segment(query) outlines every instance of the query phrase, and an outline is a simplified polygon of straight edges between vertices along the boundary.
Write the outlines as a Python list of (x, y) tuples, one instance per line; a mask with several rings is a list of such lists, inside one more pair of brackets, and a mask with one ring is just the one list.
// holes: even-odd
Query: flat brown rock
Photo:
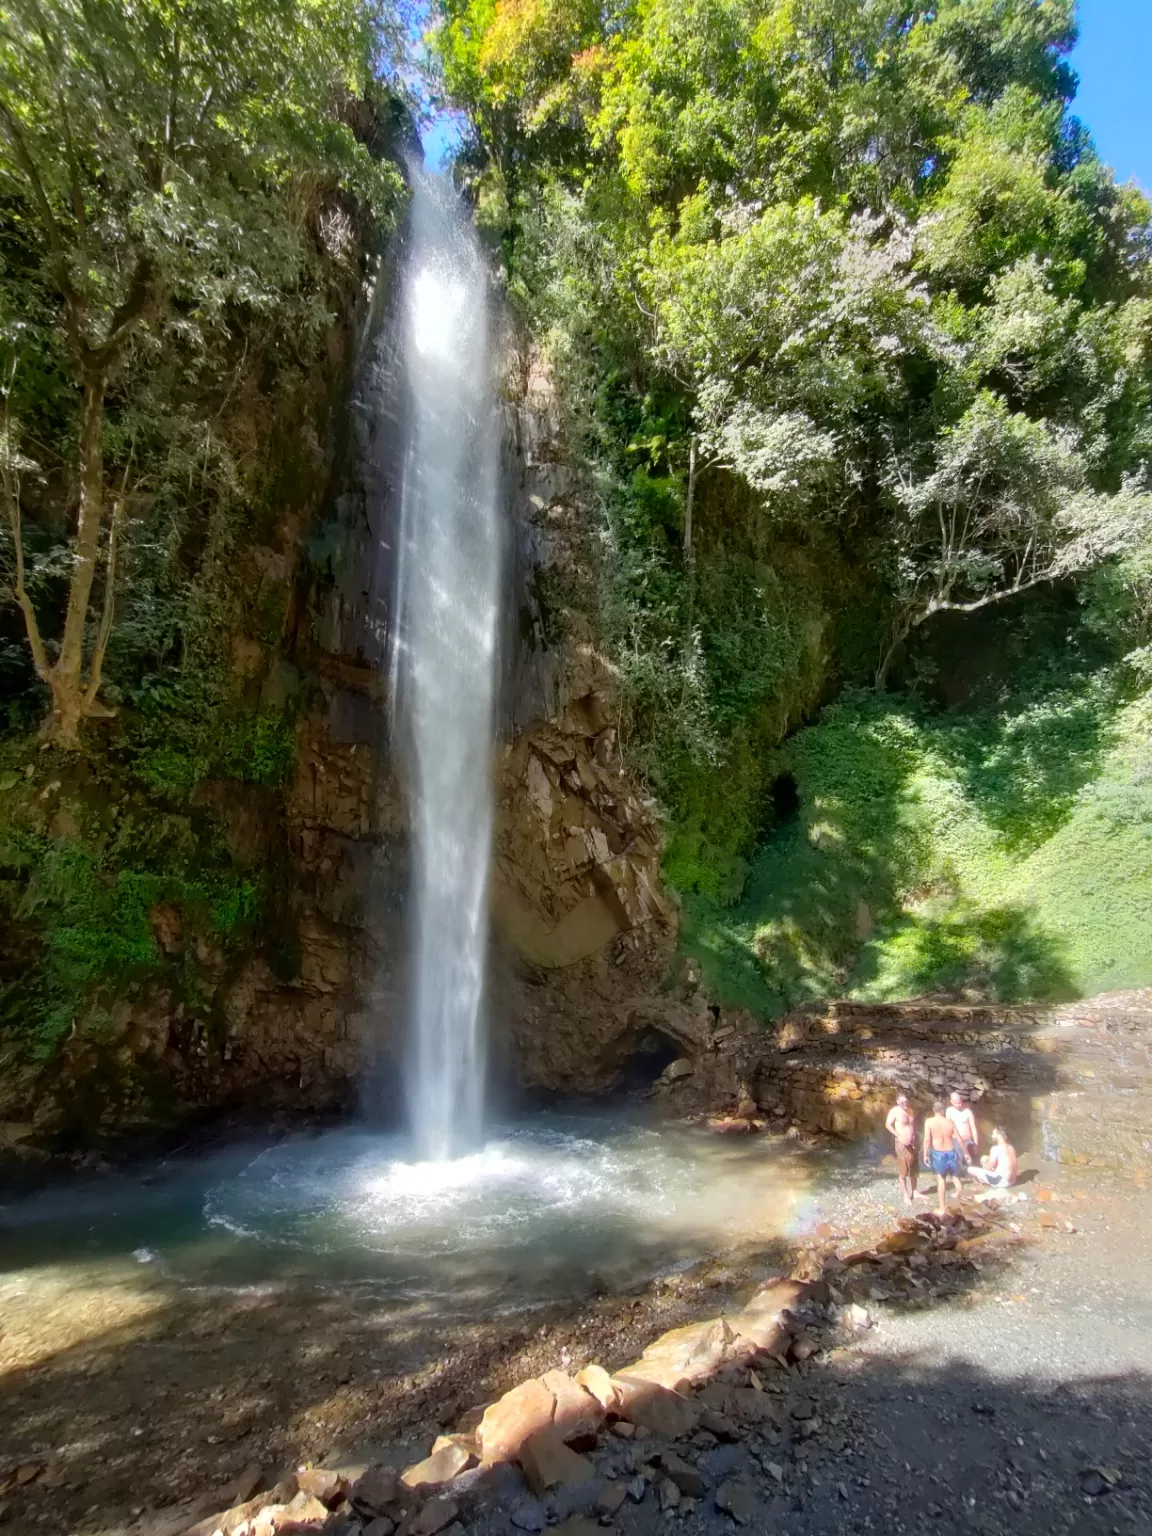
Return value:
[(721, 1317), (666, 1332), (646, 1349), (638, 1361), (628, 1367), (628, 1375), (647, 1379), (671, 1390), (684, 1380), (694, 1383), (707, 1379), (726, 1357), (726, 1352), (735, 1339), (735, 1333)]
[(401, 1474), (400, 1481), (405, 1487), (413, 1489), (438, 1485), (449, 1481), (465, 1469), (474, 1458), (461, 1446), (449, 1441), (432, 1452), (427, 1458), (409, 1467)]
[(327, 1520), (329, 1511), (326, 1505), (318, 1498), (301, 1489), (284, 1508), (284, 1523), (323, 1522)]
[(308, 1468), (297, 1474), (297, 1483), (300, 1490), (318, 1499), (329, 1509), (340, 1503), (345, 1496), (347, 1489), (347, 1482), (338, 1472), (320, 1468)]

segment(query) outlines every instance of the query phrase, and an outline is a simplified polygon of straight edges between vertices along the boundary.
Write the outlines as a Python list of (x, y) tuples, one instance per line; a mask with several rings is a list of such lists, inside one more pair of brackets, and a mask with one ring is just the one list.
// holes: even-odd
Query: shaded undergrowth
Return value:
[(727, 911), (700, 895), (686, 898), (685, 947), (700, 957), (707, 983), (722, 1000), (770, 1016), (809, 998), (833, 995), (888, 999), (940, 993), (973, 1000), (1056, 1000), (1152, 980), (1152, 731), (1152, 700), (1126, 689), (1123, 674), (1104, 669), (1062, 679), (1047, 671), (995, 706), (962, 714), (938, 711), (910, 698), (848, 694), (777, 752), (775, 768), (795, 783), (796, 808), (761, 845), (741, 903)]

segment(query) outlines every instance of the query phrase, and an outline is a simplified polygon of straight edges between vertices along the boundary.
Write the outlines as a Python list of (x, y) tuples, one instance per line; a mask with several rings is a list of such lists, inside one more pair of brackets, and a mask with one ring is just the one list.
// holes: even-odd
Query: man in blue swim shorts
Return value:
[(947, 1116), (945, 1102), (937, 1099), (933, 1105), (933, 1113), (925, 1122), (923, 1136), (922, 1161), (936, 1174), (938, 1193), (938, 1214), (944, 1214), (946, 1209), (946, 1182), (949, 1177), (953, 1179), (955, 1197), (960, 1198), (962, 1191), (961, 1177), (964, 1165), (963, 1154), (956, 1127)]

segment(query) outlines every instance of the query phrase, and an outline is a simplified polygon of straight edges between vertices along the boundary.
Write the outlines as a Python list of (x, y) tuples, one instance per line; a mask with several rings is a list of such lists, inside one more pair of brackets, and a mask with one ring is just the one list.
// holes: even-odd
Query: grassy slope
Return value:
[(812, 996), (899, 998), (940, 991), (1010, 1000), (1080, 995), (1152, 982), (1152, 695), (1133, 698), (1111, 671), (1073, 677), (1043, 676), (996, 709), (972, 716), (934, 713), (906, 699), (850, 694), (782, 748), (776, 770), (795, 775), (800, 809), (763, 844), (741, 905), (727, 910), (699, 896), (685, 899), (684, 948), (699, 957), (714, 995), (767, 1016)]

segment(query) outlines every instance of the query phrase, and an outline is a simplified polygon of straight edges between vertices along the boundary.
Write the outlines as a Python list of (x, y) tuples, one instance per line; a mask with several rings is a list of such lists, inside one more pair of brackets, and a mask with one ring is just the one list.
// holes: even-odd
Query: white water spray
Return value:
[(393, 673), (394, 722), (406, 749), (414, 850), (415, 964), (412, 1037), (407, 1085), (409, 1112), (419, 1159), (442, 1160), (475, 1148), (482, 1132), (485, 1060), (482, 1008), (492, 807), (491, 765), (499, 575), (498, 434), (491, 390), (487, 272), (459, 202), (445, 180), (415, 174), (403, 292), (401, 351), (406, 389), (405, 450)]

